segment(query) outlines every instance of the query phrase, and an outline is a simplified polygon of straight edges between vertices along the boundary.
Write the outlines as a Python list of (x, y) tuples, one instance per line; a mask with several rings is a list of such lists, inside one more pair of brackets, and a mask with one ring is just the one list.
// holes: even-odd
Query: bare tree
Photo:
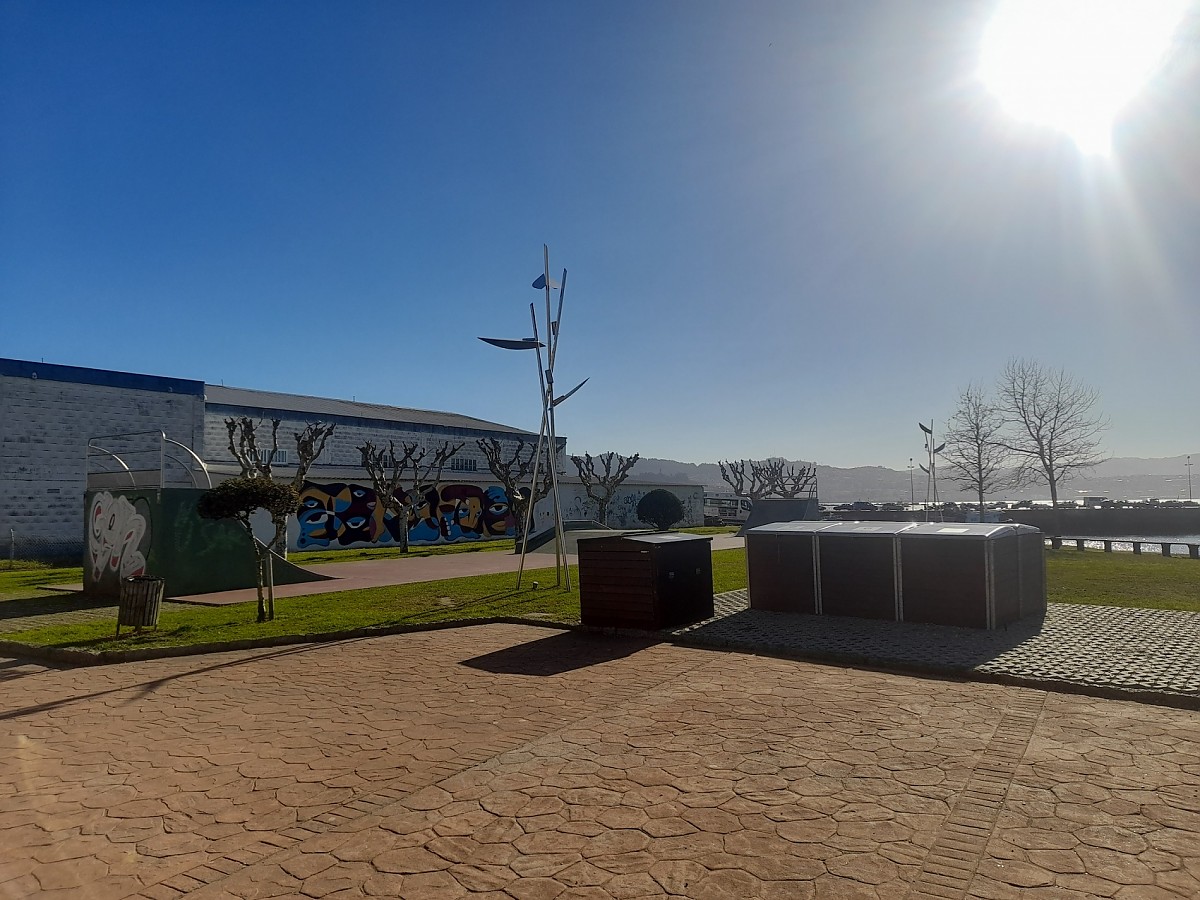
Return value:
[[(576, 467), (587, 496), (597, 504), (599, 520), (601, 524), (607, 526), (608, 509), (614, 493), (621, 483), (626, 480), (632, 468), (640, 458), (638, 452), (626, 458), (614, 452), (600, 454), (594, 458), (586, 452), (583, 457), (573, 455), (570, 458)], [(603, 465), (603, 471), (597, 471), (596, 463)], [(614, 471), (614, 460), (617, 464)]]
[(949, 477), (962, 487), (975, 493), (978, 497), (980, 522), (985, 520), (985, 495), (998, 489), (1014, 485), (1013, 454), (1003, 443), (1004, 415), (981, 386), (971, 384), (961, 392), (955, 411), (948, 422), (942, 459), (949, 469)]
[[(381, 504), (385, 512), (390, 512), (397, 518), (401, 553), (409, 553), (409, 521), (421, 489), (437, 491), (446, 464), (462, 448), (463, 444), (452, 445), (448, 440), (431, 452), (417, 442), (403, 443), (398, 455), (394, 441), (389, 441), (387, 448), (378, 447), (368, 440), (358, 449), (362, 457), (362, 464), (372, 481), (377, 503)], [(435, 516), (438, 510), (434, 509), (430, 513)]]
[(998, 405), (1004, 417), (1006, 428), (1002, 445), (1014, 455), (1018, 462), (1018, 477), (1043, 482), (1049, 487), (1053, 508), (1058, 509), (1058, 487), (1079, 471), (1092, 468), (1106, 459), (1100, 448), (1100, 437), (1108, 422), (1094, 410), (1099, 393), (1061, 370), (1048, 369), (1036, 361), (1014, 358), (1007, 363), (998, 383)]
[(763, 460), (745, 460), (717, 462), (723, 478), (737, 496), (753, 500), (774, 496), (793, 499), (801, 495), (814, 496), (816, 489), (816, 466), (802, 466), (798, 469), (781, 458), (774, 457)]
[[(225, 418), (228, 437), (228, 446), (232, 456), (239, 464), (244, 478), (273, 478), (274, 465), (280, 458), (279, 433), (282, 419), (271, 419), (270, 452), (258, 448), (258, 430), (262, 422), (256, 422), (247, 416)], [(327, 440), (334, 433), (336, 425), (310, 421), (301, 432), (295, 432), (297, 466), (290, 483), (297, 493), (302, 489), (310, 467), (324, 449)], [(287, 520), (296, 510), (284, 513), (277, 504), (271, 511), (275, 533), (269, 545), (271, 551), (286, 558), (287, 550)]]
[(740, 460), (736, 461), (719, 461), (718, 464), (722, 477), (737, 496), (757, 500), (769, 495), (772, 491), (772, 484), (770, 474), (760, 462), (752, 460)]
[[(308, 472), (314, 462), (324, 450), (327, 440), (334, 433), (336, 425), (319, 422), (308, 422), (302, 431), (293, 433), (296, 446), (296, 469), (291, 481), (291, 485), (298, 495), (306, 481)], [(275, 534), (270, 547), (279, 555), (287, 559), (287, 522), (290, 515), (274, 518)], [(275, 443), (279, 420), (272, 420), (273, 426), (272, 438)], [(268, 461), (268, 467), (274, 456), (274, 451)]]
[(271, 450), (267, 453), (261, 452), (257, 446), (258, 436), (257, 432), (259, 423), (246, 416), (228, 418), (224, 420), (228, 434), (228, 445), (232, 456), (240, 465), (243, 477), (251, 478), (258, 477), (271, 478), (275, 459), (279, 451), (278, 436), (281, 420), (277, 418), (271, 420)]
[(296, 469), (292, 481), (293, 486), (298, 492), (302, 489), (311, 466), (324, 450), (328, 439), (334, 435), (336, 424), (326, 424), (318, 421), (307, 423), (302, 431), (294, 433), (296, 445)]
[(793, 499), (802, 494), (812, 497), (816, 489), (816, 473), (815, 466), (802, 466), (797, 470), (794, 464), (789, 464), (781, 458), (776, 457), (759, 462), (751, 461), (752, 465), (758, 470), (761, 481), (769, 487), (767, 496), (776, 495), (783, 498)]
[(512, 452), (506, 453), (502, 444), (496, 438), (478, 439), (477, 444), (487, 460), (491, 473), (504, 489), (508, 498), (510, 511), (515, 520), (515, 552), (519, 552), (525, 537), (524, 532), (526, 514), (531, 504), (535, 506), (551, 491), (553, 474), (550, 470), (546, 452), (543, 452), (541, 463), (538, 467), (538, 484), (525, 485), (532, 480), (537, 445), (518, 439), (514, 442)]

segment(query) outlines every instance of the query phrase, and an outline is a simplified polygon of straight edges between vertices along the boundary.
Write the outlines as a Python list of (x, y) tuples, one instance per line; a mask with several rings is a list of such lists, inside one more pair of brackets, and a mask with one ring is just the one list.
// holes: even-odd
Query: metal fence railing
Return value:
[(33, 561), (50, 564), (76, 566), (80, 566), (85, 549), (82, 540), (22, 534), (18, 529), (11, 528), (0, 531), (0, 568), (15, 568), (18, 562)]

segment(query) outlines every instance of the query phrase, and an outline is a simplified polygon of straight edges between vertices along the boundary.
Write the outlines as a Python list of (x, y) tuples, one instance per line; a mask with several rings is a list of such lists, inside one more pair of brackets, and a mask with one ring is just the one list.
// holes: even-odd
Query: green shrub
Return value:
[(296, 511), (298, 504), (298, 494), (290, 484), (278, 483), (265, 478), (236, 477), (226, 480), (201, 495), (197, 507), (200, 517), (208, 519), (234, 519), (245, 522), (256, 509), (265, 509), (273, 517), (286, 517)]
[(655, 489), (646, 494), (639, 502), (636, 511), (639, 520), (655, 526), (658, 531), (665, 531), (684, 518), (684, 511), (681, 503), (677, 496), (665, 489)]

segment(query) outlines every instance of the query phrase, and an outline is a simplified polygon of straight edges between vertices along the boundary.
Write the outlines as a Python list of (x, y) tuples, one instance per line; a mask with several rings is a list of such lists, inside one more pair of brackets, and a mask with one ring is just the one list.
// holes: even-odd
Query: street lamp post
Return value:
[(1186, 459), (1186, 466), (1188, 473), (1188, 496), (1189, 502), (1193, 501), (1192, 480), (1192, 468), (1191, 455), (1189, 454)]
[[(540, 337), (535, 303), (529, 303), (533, 337), (521, 339), (480, 338), (483, 342), (508, 350), (535, 350), (542, 412), (534, 460), (529, 503), (527, 507), (518, 572), (517, 587), (521, 586), (540, 468), (544, 448), (550, 475), (554, 526), (556, 532), (556, 586), (560, 586), (565, 578), (566, 590), (571, 590), (571, 578), (563, 543), (565, 535), (558, 480), (558, 451), (555, 424), (555, 408), (586, 384), (586, 379), (564, 395), (554, 397), (554, 372), (567, 275), (564, 268), (561, 282), (554, 284), (549, 275), (548, 246), (544, 245), (544, 271), (531, 285), (538, 290), (544, 290), (546, 302), (546, 339), (544, 344)], [(552, 317), (551, 293), (553, 287), (558, 287), (557, 313)], [(543, 361), (542, 349), (547, 352)]]
[[(936, 455), (944, 449), (945, 443), (935, 446), (934, 429), (934, 422), (932, 419), (928, 427), (922, 422), (917, 423), (925, 436), (925, 448), (928, 458), (928, 466), (920, 464), (920, 468), (927, 474), (927, 493), (925, 507), (925, 521), (929, 521), (929, 508), (931, 500), (936, 506), (939, 502), (936, 478)], [(944, 520), (939, 507), (939, 521)]]

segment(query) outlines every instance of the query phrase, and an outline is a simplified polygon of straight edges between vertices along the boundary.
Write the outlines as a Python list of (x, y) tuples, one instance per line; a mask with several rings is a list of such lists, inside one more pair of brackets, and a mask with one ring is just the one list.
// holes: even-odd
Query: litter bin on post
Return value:
[(116, 636), (119, 637), (121, 625), (134, 626), (136, 631), (140, 631), (143, 627), (157, 627), (165, 586), (165, 579), (157, 576), (139, 575), (123, 578), (120, 587)]
[(583, 625), (656, 630), (701, 621), (714, 615), (711, 546), (710, 537), (674, 533), (642, 533), (578, 540), (581, 618)]

